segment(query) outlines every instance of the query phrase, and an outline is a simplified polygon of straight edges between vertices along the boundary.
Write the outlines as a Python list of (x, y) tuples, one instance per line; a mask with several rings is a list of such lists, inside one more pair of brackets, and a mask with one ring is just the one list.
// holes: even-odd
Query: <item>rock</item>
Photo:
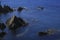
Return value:
[(3, 13), (3, 8), (0, 4), (0, 14)]
[(3, 8), (1, 4), (0, 7), (0, 14), (4, 13), (13, 12), (13, 9), (8, 6), (4, 5)]
[(4, 24), (5, 23), (0, 23), (0, 28), (3, 32), (6, 27)]
[(45, 7), (40, 7), (40, 5), (37, 9), (43, 10), (44, 8)]
[(48, 30), (44, 32), (39, 32), (39, 34), (38, 32), (39, 36), (43, 36), (50, 35), (54, 34), (56, 31), (51, 29), (48, 29)]
[(49, 34), (46, 32), (39, 32), (38, 35), (41, 36), (45, 36)]
[(24, 9), (26, 8), (20, 7), (16, 10), (20, 12)]
[(13, 16), (13, 17), (7, 20), (6, 24), (9, 28), (10, 29), (14, 30), (18, 28), (18, 27), (25, 26), (28, 24), (23, 20), (22, 19), (15, 16)]
[(4, 5), (4, 9), (3, 7), (4, 11), (5, 12), (12, 12), (14, 10), (8, 6)]
[(2, 38), (7, 34), (5, 32), (1, 32), (0, 34), (0, 38)]

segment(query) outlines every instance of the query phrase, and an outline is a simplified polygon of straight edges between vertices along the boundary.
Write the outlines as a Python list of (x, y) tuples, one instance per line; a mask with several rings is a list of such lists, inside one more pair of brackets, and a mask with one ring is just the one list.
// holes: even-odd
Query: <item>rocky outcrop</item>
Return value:
[(6, 27), (4, 24), (5, 23), (0, 23), (0, 28), (3, 32)]
[(20, 12), (24, 9), (26, 8), (20, 7), (16, 10), (19, 12)]
[(3, 8), (1, 4), (0, 7), (0, 14), (4, 13), (13, 12), (13, 9), (8, 6), (4, 5)]
[(9, 28), (10, 29), (14, 30), (22, 26), (26, 26), (27, 24), (24, 20), (15, 16), (13, 16), (13, 17), (7, 20), (6, 24)]
[(5, 12), (12, 12), (14, 10), (8, 6), (5, 6), (4, 4), (4, 8), (3, 8)]

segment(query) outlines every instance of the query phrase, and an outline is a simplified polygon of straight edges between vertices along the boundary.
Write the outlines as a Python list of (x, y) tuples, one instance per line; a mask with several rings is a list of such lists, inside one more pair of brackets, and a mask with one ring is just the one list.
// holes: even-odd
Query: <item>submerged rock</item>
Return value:
[(4, 5), (3, 8), (1, 4), (0, 7), (0, 14), (4, 13), (13, 12), (13, 9), (8, 6)]
[(15, 16), (13, 16), (13, 17), (7, 20), (6, 24), (9, 28), (10, 29), (14, 30), (18, 28), (18, 27), (25, 26), (28, 24), (22, 19)]
[(24, 9), (26, 8), (20, 7), (16, 10), (20, 12)]
[(4, 24), (5, 23), (0, 23), (0, 28), (3, 32), (6, 27)]
[(49, 34), (46, 32), (39, 32), (39, 36), (44, 36)]
[(45, 7), (40, 7), (40, 5), (37, 9), (43, 10), (44, 8)]
[(55, 33), (57, 31), (50, 29), (46, 30), (48, 31), (43, 32), (39, 32), (38, 35), (41, 36), (51, 35)]

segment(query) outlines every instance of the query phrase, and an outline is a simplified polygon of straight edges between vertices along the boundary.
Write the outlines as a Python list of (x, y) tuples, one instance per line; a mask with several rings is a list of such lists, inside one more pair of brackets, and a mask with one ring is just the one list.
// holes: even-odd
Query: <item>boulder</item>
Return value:
[(2, 38), (7, 34), (5, 32), (0, 32), (0, 38)]
[(44, 10), (43, 9), (45, 8), (40, 6), (36, 9)]
[(20, 12), (24, 9), (26, 8), (20, 7), (16, 10)]
[(22, 19), (15, 16), (14, 16), (12, 17), (11, 18), (7, 20), (6, 24), (9, 28), (10, 29), (14, 30), (18, 28), (18, 27), (25, 26), (28, 24)]
[(0, 28), (3, 32), (6, 27), (4, 24), (5, 23), (0, 23)]

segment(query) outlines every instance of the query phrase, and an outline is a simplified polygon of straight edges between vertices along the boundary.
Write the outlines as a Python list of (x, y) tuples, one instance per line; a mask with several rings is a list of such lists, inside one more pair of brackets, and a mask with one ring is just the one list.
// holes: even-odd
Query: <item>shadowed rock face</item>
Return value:
[(4, 13), (13, 12), (13, 9), (8, 6), (4, 5), (3, 8), (1, 4), (0, 7), (0, 14)]
[(13, 17), (7, 20), (6, 24), (9, 28), (10, 29), (14, 30), (18, 28), (18, 27), (25, 26), (27, 23), (23, 20), (22, 19), (15, 16), (13, 16)]
[(25, 8), (21, 7), (20, 7), (16, 10), (19, 12), (20, 12)]
[(0, 28), (3, 32), (6, 27), (4, 24), (5, 23), (0, 23)]

